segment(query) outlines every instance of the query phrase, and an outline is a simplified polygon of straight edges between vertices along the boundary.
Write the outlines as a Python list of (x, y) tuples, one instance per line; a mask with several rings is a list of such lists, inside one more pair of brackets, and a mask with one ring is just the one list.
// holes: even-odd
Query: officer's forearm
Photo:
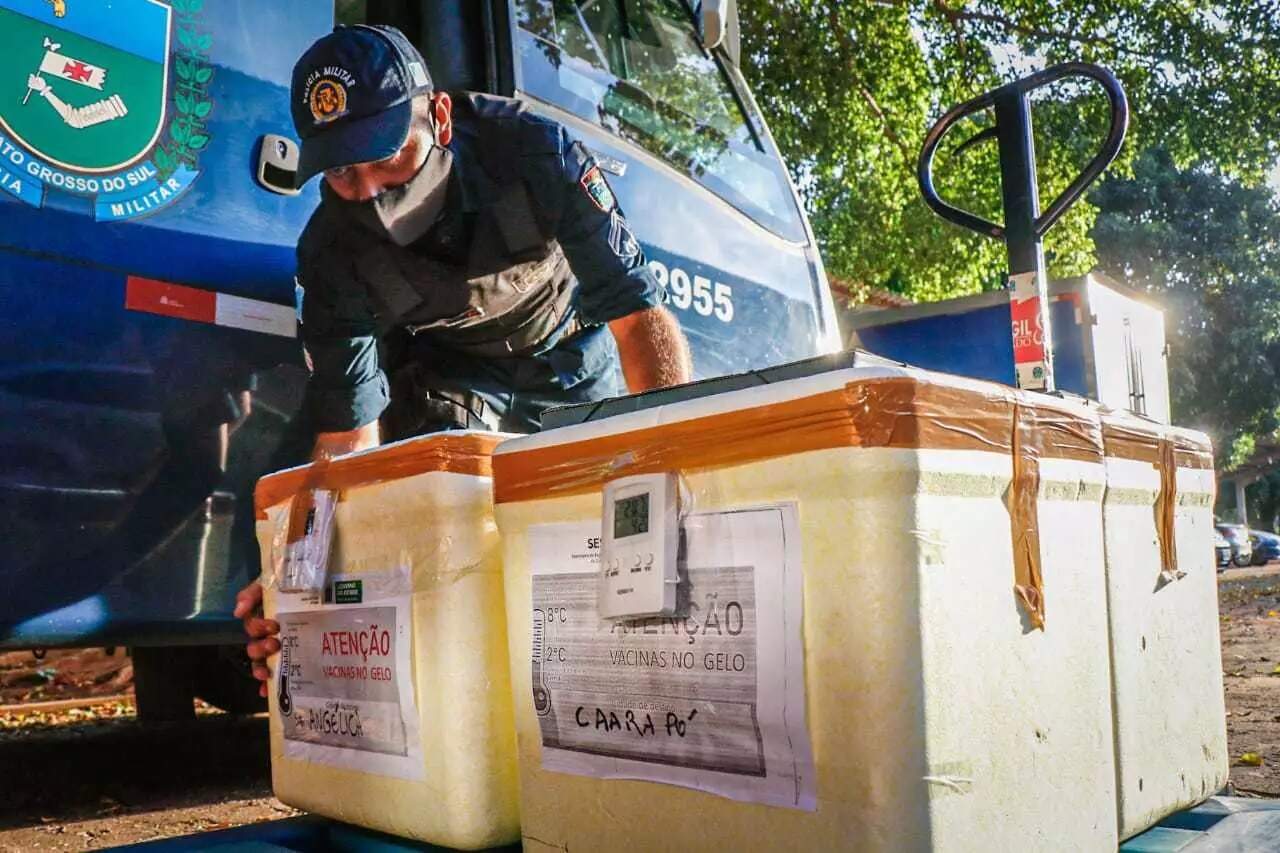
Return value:
[(632, 393), (684, 383), (692, 380), (692, 366), (688, 343), (674, 316), (663, 307), (659, 306), (637, 312), (610, 322), (609, 327), (617, 343), (623, 372), (628, 388)]
[(317, 434), (313, 454), (313, 459), (329, 458), (378, 446), (380, 442), (379, 424), (377, 420), (351, 431), (333, 432), (322, 432)]

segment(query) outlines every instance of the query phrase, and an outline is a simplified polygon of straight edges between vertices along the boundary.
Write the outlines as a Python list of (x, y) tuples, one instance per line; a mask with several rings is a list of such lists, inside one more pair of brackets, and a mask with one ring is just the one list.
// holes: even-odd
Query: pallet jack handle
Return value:
[[(1015, 369), (1018, 387), (1046, 391), (1055, 391), (1042, 238), (1118, 155), (1124, 141), (1130, 113), (1124, 90), (1117, 78), (1105, 68), (1089, 63), (1073, 62), (1056, 65), (1000, 87), (948, 110), (928, 132), (918, 163), (917, 178), (926, 203), (945, 220), (987, 236), (1005, 240), (1008, 254)], [(1070, 76), (1089, 79), (1101, 84), (1111, 104), (1110, 126), (1103, 146), (1071, 184), (1041, 213), (1040, 209), (1029, 94)], [(963, 118), (994, 108), (996, 125), (959, 145), (957, 151), (990, 137), (998, 139), (1005, 222), (1002, 226), (943, 201), (935, 190), (932, 173), (934, 156), (944, 136)]]

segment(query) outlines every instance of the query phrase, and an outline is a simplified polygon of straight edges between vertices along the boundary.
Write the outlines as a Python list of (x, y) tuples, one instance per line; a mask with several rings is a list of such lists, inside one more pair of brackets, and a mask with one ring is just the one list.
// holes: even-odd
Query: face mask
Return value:
[(386, 190), (371, 200), (347, 203), (355, 217), (364, 225), (379, 234), (384, 234), (397, 245), (405, 247), (420, 239), (438, 220), (446, 200), (453, 153), (447, 149), (433, 144), (421, 169), (405, 184)]

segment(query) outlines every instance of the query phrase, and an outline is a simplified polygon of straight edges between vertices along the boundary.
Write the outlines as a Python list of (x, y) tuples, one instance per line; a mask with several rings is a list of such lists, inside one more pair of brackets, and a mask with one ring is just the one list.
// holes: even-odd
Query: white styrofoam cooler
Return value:
[(1165, 427), (1118, 412), (1102, 416), (1108, 486), (1104, 503), (1107, 581), (1113, 678), (1120, 836), (1125, 839), (1150, 827), (1169, 814), (1215, 794), (1227, 781), (1228, 765), (1215, 568), (1212, 545), (1214, 480), (1211, 447), (1203, 434)]
[[(338, 820), (448, 847), (474, 849), (509, 843), (518, 837), (516, 781), (499, 544), (492, 513), (490, 455), (501, 436), (472, 433), (450, 433), (418, 438), (264, 477), (256, 493), (266, 592), (266, 616), (280, 620), (286, 650), (271, 660), (270, 729), (273, 789), (282, 802)], [(282, 592), (274, 581), (296, 497), (317, 491), (338, 497), (323, 603), (306, 601), (307, 595)]]
[[(526, 849), (617, 849), (1106, 850), (1118, 843), (1101, 501), (1105, 480), (1099, 419), (1085, 407), (978, 382), (900, 368), (849, 369), (645, 409), (508, 441), (494, 455), (496, 514), (502, 537), (521, 792), (522, 833)], [(685, 534), (682, 568), (690, 590), (678, 617), (617, 626), (595, 616), (591, 532), (600, 533), (602, 483), (617, 477), (660, 470), (680, 476)], [(722, 632), (732, 598), (740, 633)], [(662, 725), (697, 710), (684, 733)], [(1044, 629), (1035, 627), (1036, 603), (1043, 605)], [(650, 718), (657, 732), (638, 730)]]

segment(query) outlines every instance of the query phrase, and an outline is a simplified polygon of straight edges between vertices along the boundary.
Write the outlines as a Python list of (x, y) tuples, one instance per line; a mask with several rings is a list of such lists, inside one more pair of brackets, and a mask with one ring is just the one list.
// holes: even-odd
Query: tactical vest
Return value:
[[(381, 334), (401, 327), (448, 348), (489, 359), (526, 355), (540, 346), (570, 310), (576, 281), (554, 233), (553, 210), (535, 201), (539, 194), (564, 190), (546, 178), (562, 174), (562, 135), (558, 125), (530, 114), (518, 100), (469, 93), (455, 100), (455, 169), (473, 206), (474, 223), (465, 267), (429, 256), (414, 246), (402, 248), (352, 222), (330, 222), (328, 244), (318, 255), (347, 267), (366, 290), (375, 308)], [(327, 205), (340, 220), (339, 205)]]

